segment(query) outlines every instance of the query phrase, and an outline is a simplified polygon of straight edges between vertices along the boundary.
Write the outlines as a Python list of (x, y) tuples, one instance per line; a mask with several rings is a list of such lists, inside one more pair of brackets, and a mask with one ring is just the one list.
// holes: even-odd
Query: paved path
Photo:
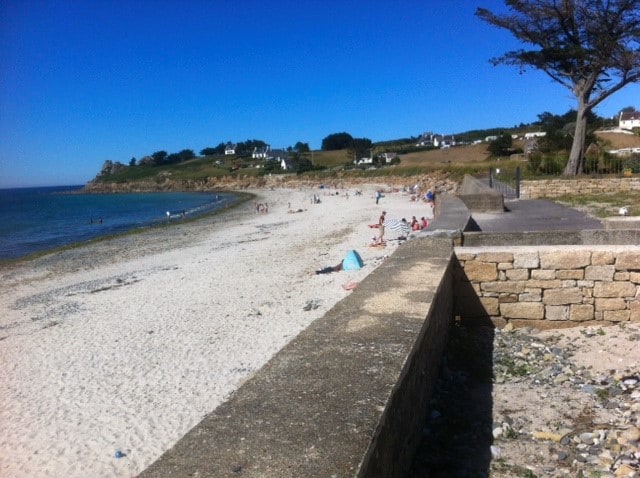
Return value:
[(546, 200), (514, 200), (505, 202), (505, 207), (508, 211), (501, 213), (473, 213), (472, 216), (479, 229), (472, 229), (486, 232), (510, 232), (533, 231), (572, 231), (594, 229), (603, 229), (602, 222), (580, 211)]

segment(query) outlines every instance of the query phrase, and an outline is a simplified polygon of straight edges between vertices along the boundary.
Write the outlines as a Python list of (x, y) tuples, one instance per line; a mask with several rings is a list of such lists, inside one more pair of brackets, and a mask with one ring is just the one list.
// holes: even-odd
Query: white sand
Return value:
[[(385, 249), (367, 247), (377, 230), (368, 228), (385, 209), (391, 219), (432, 214), (428, 205), (412, 202), (402, 193), (387, 194), (376, 206), (372, 187), (366, 187), (362, 196), (327, 195), (321, 190), (291, 190), (259, 191), (261, 201), (269, 203), (269, 214), (255, 214), (249, 203), (235, 221), (225, 223), (209, 218), (194, 223), (119, 239), (124, 246), (119, 250), (112, 246), (117, 240), (91, 245), (0, 270), (0, 477), (132, 477), (144, 469), (216, 407), (297, 334), (348, 294), (340, 285), (365, 278), (399, 245), (390, 241)], [(310, 276), (311, 271), (339, 263), (349, 249), (357, 249), (366, 264), (362, 270)], [(312, 193), (320, 193), (321, 204), (311, 205)], [(305, 212), (288, 213), (288, 204)], [(116, 459), (118, 450), (127, 456)]]

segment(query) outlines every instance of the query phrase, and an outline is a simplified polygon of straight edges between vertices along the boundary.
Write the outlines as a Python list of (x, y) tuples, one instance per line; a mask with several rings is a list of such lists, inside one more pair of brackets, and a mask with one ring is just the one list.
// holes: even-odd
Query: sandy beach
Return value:
[[(369, 228), (385, 209), (389, 218), (430, 216), (432, 211), (428, 204), (410, 201), (409, 195), (398, 192), (388, 193), (376, 204), (373, 186), (366, 186), (358, 196), (355, 189), (259, 190), (255, 201), (268, 204), (268, 213), (257, 214), (251, 201), (225, 216), (212, 216), (193, 222), (90, 244), (0, 269), (0, 362), (0, 448), (0, 477), (130, 477), (139, 473), (224, 400), (290, 340), (350, 292), (341, 286), (359, 282), (398, 247), (398, 241), (390, 240), (384, 248), (368, 247), (378, 230)], [(315, 275), (312, 271), (338, 264), (352, 248), (360, 254), (365, 264), (361, 270)], [(312, 205), (313, 194), (318, 194), (322, 202)], [(389, 230), (384, 237), (392, 240), (398, 235)]]

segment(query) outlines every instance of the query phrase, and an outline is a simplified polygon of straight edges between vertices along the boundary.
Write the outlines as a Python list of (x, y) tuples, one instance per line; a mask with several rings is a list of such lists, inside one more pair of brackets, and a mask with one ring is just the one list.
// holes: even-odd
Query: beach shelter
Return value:
[(342, 264), (342, 268), (346, 271), (359, 269), (363, 267), (363, 263), (362, 259), (358, 253), (354, 250), (350, 250), (345, 257)]
[(408, 236), (411, 231), (411, 228), (409, 224), (406, 220), (388, 219), (384, 221), (385, 228), (389, 229), (402, 235), (403, 236)]

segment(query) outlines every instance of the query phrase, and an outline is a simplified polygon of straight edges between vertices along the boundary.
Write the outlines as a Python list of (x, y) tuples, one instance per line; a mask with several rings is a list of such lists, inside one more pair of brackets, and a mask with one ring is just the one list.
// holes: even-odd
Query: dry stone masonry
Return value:
[(609, 193), (613, 191), (619, 192), (636, 191), (640, 190), (640, 178), (636, 177), (630, 178), (598, 178), (564, 179), (532, 180), (522, 181), (520, 187), (521, 199), (554, 198), (569, 194), (573, 195), (586, 194), (598, 194)]
[(531, 326), (539, 328), (555, 328), (582, 325), (609, 325), (622, 322), (640, 322), (640, 246), (553, 246), (528, 247), (456, 248), (455, 254), (457, 258), (455, 306), (457, 315), (464, 320), (490, 320), (499, 327), (511, 323), (514, 327)]

